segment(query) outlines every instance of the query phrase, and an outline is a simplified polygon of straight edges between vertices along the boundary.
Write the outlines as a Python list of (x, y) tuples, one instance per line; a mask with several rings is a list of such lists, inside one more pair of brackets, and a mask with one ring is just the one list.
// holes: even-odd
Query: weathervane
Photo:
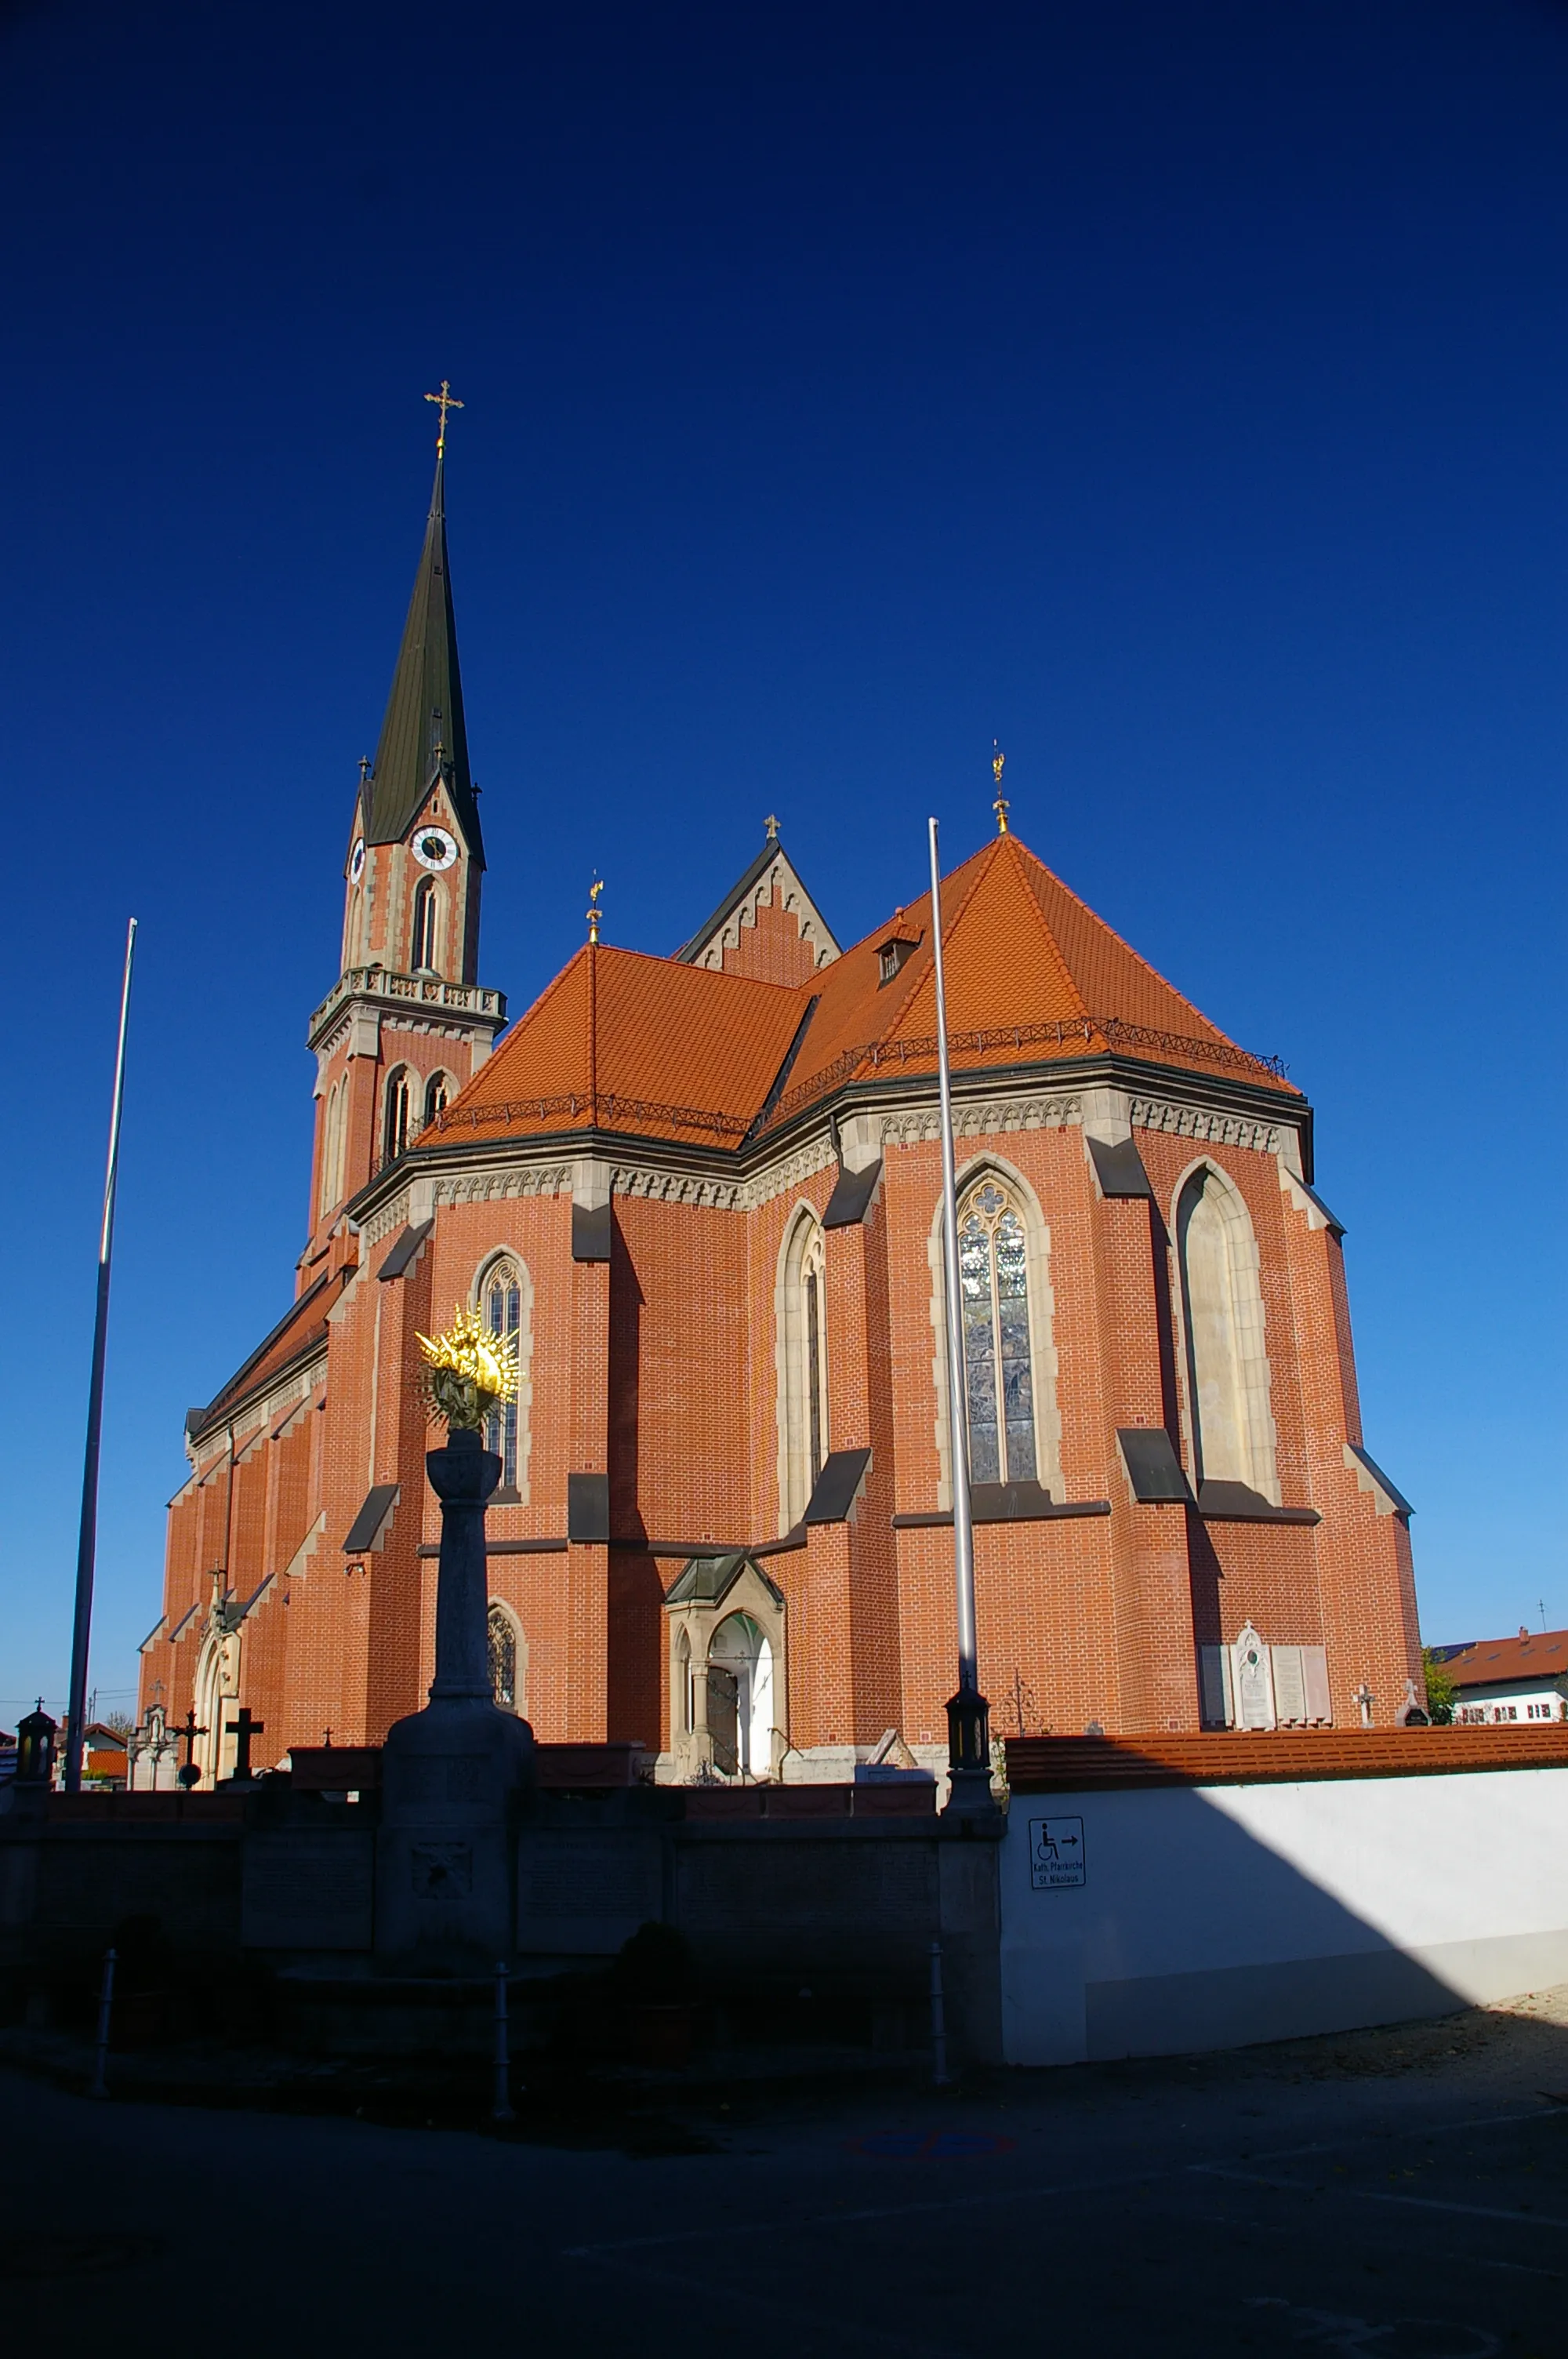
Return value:
[(445, 437), (448, 409), (464, 407), (464, 402), (450, 395), (449, 380), (442, 380), (439, 394), (427, 393), (424, 397), (439, 408), (439, 426), (437, 445), (438, 459), (444, 455)]
[(992, 766), (996, 793), (992, 807), (997, 815), (999, 834), (1005, 836), (1009, 832), (1008, 813), (1010, 805), (1002, 791), (1002, 777), (1006, 756), (1000, 750), (997, 741), (993, 739)]
[(589, 895), (589, 906), (586, 914), (589, 929), (589, 940), (590, 945), (597, 945), (600, 938), (600, 929), (602, 912), (599, 905), (600, 897), (604, 888), (602, 880), (596, 877), (590, 886)]

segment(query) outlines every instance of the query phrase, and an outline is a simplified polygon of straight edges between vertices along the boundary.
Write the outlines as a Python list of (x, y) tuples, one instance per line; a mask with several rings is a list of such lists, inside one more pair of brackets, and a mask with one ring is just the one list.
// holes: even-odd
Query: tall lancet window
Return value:
[(521, 1709), (518, 1655), (517, 1628), (510, 1613), (500, 1603), (492, 1603), (488, 1610), (487, 1627), (488, 1652), (493, 1700), (500, 1708), (515, 1712)]
[(410, 1143), (412, 1114), (412, 1090), (409, 1073), (406, 1068), (397, 1068), (389, 1079), (386, 1090), (384, 1128), (385, 1159), (389, 1161), (403, 1154)]
[(824, 1236), (815, 1215), (807, 1209), (799, 1215), (786, 1238), (780, 1267), (778, 1313), (780, 1481), (782, 1528), (789, 1529), (801, 1519), (828, 1453), (828, 1381)]
[(434, 970), (438, 963), (438, 898), (437, 886), (432, 878), (425, 877), (417, 886), (414, 900), (412, 939), (412, 967), (416, 972)]
[(970, 1477), (977, 1484), (1037, 1480), (1033, 1373), (1032, 1365), (1026, 1241), (1023, 1223), (1009, 1194), (994, 1180), (987, 1179), (966, 1200), (959, 1210), (958, 1240)]
[(450, 1084), (449, 1076), (445, 1072), (438, 1071), (429, 1078), (426, 1089), (424, 1105), (424, 1122), (427, 1125), (435, 1120), (446, 1108), (449, 1100)]
[[(481, 1291), (481, 1305), (485, 1322), (493, 1333), (518, 1341), (521, 1319), (521, 1282), (519, 1270), (510, 1259), (503, 1258), (493, 1263), (486, 1274)], [(515, 1490), (517, 1486), (518, 1450), (518, 1401), (514, 1398), (493, 1412), (486, 1423), (486, 1447), (502, 1458), (501, 1489)]]
[(1198, 1483), (1239, 1484), (1274, 1505), (1280, 1502), (1258, 1250), (1249, 1217), (1238, 1192), (1217, 1169), (1206, 1166), (1192, 1173), (1177, 1202), (1176, 1227), (1186, 1339), (1188, 1394)]
[(319, 1212), (324, 1216), (341, 1198), (343, 1158), (343, 1125), (346, 1081), (332, 1083), (327, 1097), (323, 1125)]

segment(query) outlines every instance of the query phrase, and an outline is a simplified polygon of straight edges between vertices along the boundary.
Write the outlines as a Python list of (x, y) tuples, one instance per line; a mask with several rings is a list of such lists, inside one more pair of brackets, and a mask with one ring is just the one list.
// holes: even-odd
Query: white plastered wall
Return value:
[[(1126, 2055), (1192, 2052), (1449, 2012), (1568, 1979), (1568, 1768), (1519, 1770), (1012, 1797), (1000, 1864), (1003, 2033), (1007, 2061), (1036, 2066)], [(1077, 1822), (1085, 1883), (1037, 1889), (1031, 1875), (1033, 1822)]]

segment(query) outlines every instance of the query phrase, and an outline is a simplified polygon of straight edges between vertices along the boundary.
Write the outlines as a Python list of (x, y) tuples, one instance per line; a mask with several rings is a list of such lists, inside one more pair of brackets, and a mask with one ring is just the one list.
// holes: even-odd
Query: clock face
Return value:
[(428, 826), (420, 828), (415, 834), (412, 847), (416, 860), (426, 869), (438, 872), (449, 868), (458, 860), (459, 849), (454, 837), (444, 828)]
[(362, 873), (365, 862), (365, 843), (362, 837), (354, 842), (351, 855), (349, 874), (351, 882), (357, 884)]

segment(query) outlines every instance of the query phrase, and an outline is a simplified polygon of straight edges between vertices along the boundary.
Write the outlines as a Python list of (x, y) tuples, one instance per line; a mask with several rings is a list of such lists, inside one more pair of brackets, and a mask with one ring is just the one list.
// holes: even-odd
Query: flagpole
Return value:
[(958, 1250), (955, 1148), (946, 1016), (937, 820), (928, 821), (943, 1187), (943, 1214), (951, 1479), (954, 1531), (958, 1686), (948, 1704), (950, 1810), (986, 1810), (992, 1809), (988, 1707), (979, 1687), (972, 1519), (968, 1439), (967, 1395)]
[(129, 1006), (137, 920), (128, 922), (102, 1223), (78, 1553), (64, 1777), (67, 1792), (80, 1791), (86, 1704), (96, 1539), (98, 1482), (113, 1239)]

